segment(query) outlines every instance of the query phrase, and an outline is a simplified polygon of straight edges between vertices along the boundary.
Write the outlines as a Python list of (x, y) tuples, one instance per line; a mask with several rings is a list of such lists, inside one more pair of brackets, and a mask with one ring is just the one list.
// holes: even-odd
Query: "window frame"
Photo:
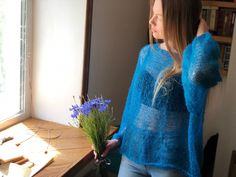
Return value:
[[(25, 119), (30, 117), (31, 93), (31, 73), (32, 47), (32, 0), (21, 0), (21, 5), (22, 3), (21, 10), (22, 8), (21, 14), (26, 13), (26, 15), (25, 16), (21, 15), (21, 24), (24, 23), (25, 25), (25, 30), (24, 41), (22, 41), (21, 46), (21, 57), (25, 59), (21, 59), (21, 64), (24, 64), (23, 68), (23, 72), (21, 72), (21, 84), (23, 80), (23, 82), (22, 87), (20, 92), (23, 93), (24, 98), (22, 98), (21, 102), (22, 110), (24, 111), (19, 112), (19, 113), (0, 121), (0, 131), (7, 128), (12, 125), (22, 121)], [(22, 33), (23, 27), (21, 30), (21, 36), (23, 36), (23, 31)]]

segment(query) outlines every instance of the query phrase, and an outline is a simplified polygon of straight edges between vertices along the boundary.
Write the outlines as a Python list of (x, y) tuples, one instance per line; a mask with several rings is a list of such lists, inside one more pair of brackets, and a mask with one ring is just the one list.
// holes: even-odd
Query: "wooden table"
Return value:
[[(37, 177), (57, 177), (62, 176), (67, 177), (72, 177), (90, 161), (93, 159), (93, 153), (91, 147), (91, 145), (83, 131), (79, 128), (75, 128), (47, 121), (31, 118), (19, 123), (1, 132), (0, 134), (10, 135), (14, 137), (14, 139), (6, 143), (15, 143), (13, 144), (21, 143), (17, 148), (21, 149), (24, 155), (29, 155), (45, 154), (45, 151), (47, 151), (47, 155), (54, 155), (53, 162), (44, 168), (35, 175)], [(113, 134), (118, 128), (113, 127), (110, 133)]]

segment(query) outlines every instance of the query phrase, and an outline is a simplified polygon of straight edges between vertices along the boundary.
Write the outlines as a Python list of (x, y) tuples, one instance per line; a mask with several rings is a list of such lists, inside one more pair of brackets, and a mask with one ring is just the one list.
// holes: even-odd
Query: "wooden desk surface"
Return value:
[[(19, 123), (1, 132), (3, 134), (9, 135), (14, 137), (14, 139), (6, 143), (17, 143), (21, 142), (20, 146), (16, 147), (24, 151), (24, 155), (44, 154), (45, 151), (47, 151), (47, 155), (51, 155), (55, 156), (53, 162), (44, 168), (35, 175), (35, 177), (57, 177), (61, 176), (68, 177), (74, 176), (79, 169), (86, 165), (89, 161), (93, 159), (93, 153), (91, 147), (91, 145), (83, 131), (80, 129), (42, 120), (30, 118), (20, 123)], [(115, 132), (118, 129), (114, 127), (111, 131), (111, 134)]]

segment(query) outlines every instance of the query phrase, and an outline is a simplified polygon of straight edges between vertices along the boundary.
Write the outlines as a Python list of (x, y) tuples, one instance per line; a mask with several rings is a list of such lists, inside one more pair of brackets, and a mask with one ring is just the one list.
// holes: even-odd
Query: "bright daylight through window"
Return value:
[(24, 113), (25, 97), (25, 74), (26, 42), (26, 0), (0, 0), (0, 121)]

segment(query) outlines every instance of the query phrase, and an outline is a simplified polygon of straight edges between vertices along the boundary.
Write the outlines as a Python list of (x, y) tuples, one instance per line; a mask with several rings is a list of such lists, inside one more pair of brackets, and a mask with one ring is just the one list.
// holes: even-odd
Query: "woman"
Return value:
[(202, 145), (203, 122), (205, 106), (208, 90), (222, 80), (219, 71), (218, 60), (220, 52), (218, 44), (213, 40), (205, 21), (200, 18), (201, 6), (201, 0), (155, 0), (153, 7), (153, 15), (149, 21), (151, 30), (154, 38), (158, 40), (163, 39), (163, 43), (150, 44), (143, 47), (140, 52), (137, 64), (126, 102), (119, 131), (107, 143), (106, 149), (103, 154), (104, 157), (112, 149), (119, 147), (122, 154), (122, 159), (119, 171), (119, 177), (142, 177), (146, 176), (157, 177), (201, 177), (201, 167), (203, 158)]

